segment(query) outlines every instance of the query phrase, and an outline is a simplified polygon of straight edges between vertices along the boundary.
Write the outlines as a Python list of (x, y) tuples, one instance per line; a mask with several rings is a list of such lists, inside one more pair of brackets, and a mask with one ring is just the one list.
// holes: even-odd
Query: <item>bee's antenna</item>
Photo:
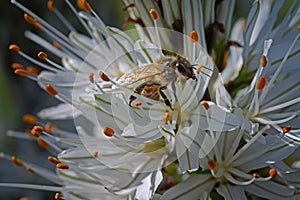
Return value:
[[(191, 65), (193, 68), (194, 69), (196, 70), (198, 67), (200, 65), (201, 65), (200, 68), (204, 68), (208, 70), (213, 71), (213, 69), (211, 69), (202, 65), (203, 64), (193, 64)], [(198, 66), (197, 67), (194, 67), (194, 66)]]
[[(204, 68), (212, 72), (213, 70), (209, 68), (204, 66), (201, 64), (195, 64), (191, 65), (193, 68), (193, 70), (194, 68), (199, 75), (200, 72), (209, 77), (210, 77), (210, 75), (202, 71), (201, 72), (201, 68)], [(196, 66), (198, 67), (195, 67)]]

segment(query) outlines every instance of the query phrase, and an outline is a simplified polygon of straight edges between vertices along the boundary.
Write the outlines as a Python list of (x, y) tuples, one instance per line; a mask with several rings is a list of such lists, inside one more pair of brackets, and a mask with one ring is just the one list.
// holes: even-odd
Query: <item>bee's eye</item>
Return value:
[(184, 67), (184, 66), (179, 63), (178, 64), (177, 62), (176, 67), (180, 73), (184, 73), (186, 71)]

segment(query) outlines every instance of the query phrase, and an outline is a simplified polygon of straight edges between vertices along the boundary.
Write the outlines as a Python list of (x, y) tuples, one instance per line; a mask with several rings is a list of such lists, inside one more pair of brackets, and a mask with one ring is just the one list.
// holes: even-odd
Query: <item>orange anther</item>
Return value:
[(204, 100), (199, 103), (204, 106), (207, 111), (209, 108), (209, 104)]
[(38, 22), (38, 20), (30, 16), (26, 13), (24, 13), (24, 18), (26, 22), (32, 25), (36, 26)]
[(52, 0), (48, 0), (47, 5), (48, 9), (51, 11), (55, 10), (54, 9), (54, 4)]
[(163, 119), (164, 124), (167, 124), (170, 118), (170, 114), (169, 113), (165, 113)]
[(264, 67), (267, 65), (267, 57), (264, 55), (262, 55), (260, 59), (260, 64), (263, 68)]
[(92, 11), (92, 8), (89, 3), (85, 0), (77, 0), (77, 6), (81, 9), (85, 11), (90, 12)]
[(53, 43), (52, 41), (52, 45), (56, 48), (59, 49), (60, 47), (60, 46), (58, 42), (54, 41)]
[(9, 47), (9, 50), (16, 52), (19, 52), (20, 51), (20, 47), (19, 46), (15, 44), (11, 44)]
[(49, 133), (51, 133), (51, 129), (56, 127), (55, 126), (55, 124), (54, 126), (51, 122), (47, 122), (44, 127), (46, 132)]
[(49, 145), (48, 144), (48, 143), (43, 140), (44, 139), (38, 138), (37, 142), (40, 147), (44, 149), (47, 149)]
[(273, 178), (274, 177), (276, 176), (277, 172), (278, 171), (274, 168), (271, 168), (269, 171), (269, 176)]
[(33, 129), (30, 131), (30, 134), (35, 137), (39, 137), (41, 135), (38, 133), (39, 132)]
[(136, 101), (135, 104), (135, 106), (139, 106), (143, 104), (139, 101)]
[(44, 131), (44, 128), (40, 126), (35, 126), (34, 125), (33, 130), (40, 131)]
[(289, 131), (293, 128), (289, 125), (286, 126), (282, 128), (282, 133), (284, 134), (289, 132)]
[(62, 198), (62, 194), (60, 193), (56, 193), (54, 197), (55, 199), (56, 200), (61, 200)]
[(57, 90), (54, 89), (50, 84), (46, 84), (45, 88), (48, 93), (53, 96), (57, 95), (58, 94)]
[(92, 153), (93, 157), (97, 157), (98, 155), (98, 151), (94, 150)]
[(193, 43), (198, 42), (198, 35), (197, 31), (194, 30), (190, 32), (190, 41)]
[(13, 72), (16, 74), (22, 76), (28, 76), (29, 74), (29, 72), (23, 69), (17, 69)]
[(11, 66), (11, 68), (16, 69), (23, 69), (23, 66), (19, 63), (13, 63)]
[(149, 13), (151, 14), (153, 20), (157, 20), (158, 18), (158, 14), (155, 9), (150, 9)]
[(40, 51), (37, 55), (39, 59), (40, 58), (42, 60), (48, 59), (47, 58), (47, 54), (46, 53), (41, 51), (41, 53)]
[(48, 156), (48, 161), (54, 164), (62, 163), (56, 158), (51, 156), (50, 156)]
[(115, 132), (112, 128), (108, 127), (105, 127), (103, 131), (106, 136), (111, 137), (113, 136)]
[(100, 78), (104, 81), (109, 82), (110, 80), (108, 76), (102, 71), (100, 71), (99, 74)]
[(39, 70), (36, 68), (32, 66), (28, 66), (26, 69), (27, 72), (34, 75), (38, 75), (39, 74)]
[(196, 72), (199, 74), (202, 67), (202, 64), (198, 64), (196, 68)]
[(262, 90), (264, 87), (266, 83), (266, 80), (264, 76), (261, 76), (258, 81), (256, 87), (257, 90)]
[(24, 166), (23, 162), (16, 157), (14, 156), (12, 156), (11, 159), (12, 162), (18, 166), (22, 167), (23, 166)]
[(25, 114), (22, 118), (23, 122), (24, 122), (28, 124), (33, 125), (37, 123), (38, 121), (38, 119), (34, 116), (29, 114)]
[(209, 160), (208, 163), (208, 168), (209, 170), (213, 170), (216, 166), (216, 162), (213, 160)]
[(56, 163), (56, 168), (63, 169), (69, 169), (69, 165), (68, 165), (64, 163), (58, 163), (57, 165)]
[(18, 200), (29, 200), (29, 198), (27, 197), (22, 197)]
[(299, 31), (300, 29), (300, 25), (299, 24), (297, 28), (298, 28)]
[(88, 78), (89, 82), (94, 83), (94, 73), (90, 72), (89, 74), (88, 72)]
[(253, 177), (255, 178), (259, 178), (260, 177), (258, 173), (253, 173)]

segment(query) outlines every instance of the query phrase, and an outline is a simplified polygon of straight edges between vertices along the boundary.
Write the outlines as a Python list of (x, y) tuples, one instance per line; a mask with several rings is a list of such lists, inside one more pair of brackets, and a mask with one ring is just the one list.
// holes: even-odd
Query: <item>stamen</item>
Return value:
[(214, 169), (216, 166), (216, 162), (213, 160), (209, 160), (208, 163), (208, 169), (210, 170), (214, 170)]
[(198, 42), (198, 35), (197, 31), (194, 30), (190, 32), (190, 40), (193, 44), (194, 43)]
[(204, 106), (207, 111), (209, 108), (209, 104), (204, 100), (199, 103)]
[(14, 44), (12, 44), (9, 46), (9, 50), (11, 50), (17, 53), (23, 57), (31, 62), (35, 63), (35, 64), (40, 66), (41, 67), (49, 70), (55, 72), (59, 72), (59, 70), (55, 69), (50, 66), (44, 64), (40, 62), (39, 62), (28, 55), (24, 53), (21, 51), (19, 46)]
[(100, 71), (99, 74), (100, 77), (103, 81), (108, 82), (110, 81), (110, 78), (102, 71)]
[(28, 123), (26, 124), (35, 125), (38, 121), (38, 119), (34, 116), (29, 114), (25, 114), (22, 118), (23, 122)]
[(61, 200), (62, 198), (62, 194), (60, 193), (56, 193), (54, 197), (55, 200)]
[(61, 169), (69, 169), (69, 165), (64, 163), (58, 163), (57, 165), (56, 163), (56, 168)]
[(56, 48), (59, 49), (60, 47), (60, 46), (58, 42), (54, 41), (53, 43), (52, 41), (52, 45)]
[(198, 64), (196, 68), (197, 75), (198, 74), (199, 74), (202, 67), (202, 64)]
[(30, 132), (31, 135), (38, 138), (39, 136), (40, 138), (40, 135), (37, 130), (32, 129)]
[(32, 17), (26, 13), (24, 13), (24, 18), (27, 23), (36, 27), (37, 25), (38, 27), (38, 20), (37, 19)]
[(56, 158), (51, 156), (50, 156), (48, 156), (48, 161), (54, 164), (62, 163)]
[(94, 73), (90, 72), (89, 74), (88, 72), (88, 79), (90, 83), (94, 83)]
[(155, 9), (150, 9), (149, 13), (150, 13), (153, 20), (157, 20), (158, 19), (158, 15)]
[(269, 171), (269, 176), (273, 178), (277, 175), (277, 170), (275, 168), (271, 168)]
[(47, 54), (44, 52), (39, 52), (37, 56), (42, 60), (46, 60), (49, 64), (59, 69), (64, 71), (65, 69), (61, 66), (53, 61), (52, 61), (49, 59), (48, 58)]
[(13, 63), (11, 66), (11, 68), (16, 69), (23, 69), (23, 68), (22, 64), (18, 63)]
[(11, 44), (9, 47), (9, 50), (19, 53), (17, 52), (20, 52), (20, 47), (19, 46), (15, 44)]
[(77, 0), (77, 6), (81, 9), (85, 11), (90, 12), (92, 11), (92, 9), (89, 3), (85, 0)]
[(170, 118), (170, 114), (169, 113), (165, 113), (163, 119), (164, 124), (167, 124)]
[(44, 131), (44, 128), (40, 126), (35, 126), (34, 125), (33, 130), (40, 131)]
[(98, 151), (94, 150), (92, 154), (94, 156), (92, 157), (97, 157), (98, 155)]
[(22, 197), (18, 200), (31, 200), (27, 197)]
[(54, 5), (53, 0), (48, 0), (47, 5), (47, 6), (49, 10), (49, 11), (53, 12), (54, 10)]
[(267, 57), (264, 55), (262, 55), (260, 60), (260, 64), (263, 68), (264, 67), (267, 65)]
[(44, 127), (44, 128), (47, 133), (51, 133), (52, 129), (58, 129), (58, 127), (50, 122), (47, 122)]
[(26, 69), (27, 72), (31, 74), (36, 76), (39, 75), (39, 70), (36, 68), (32, 66), (27, 66)]
[(264, 87), (266, 83), (266, 80), (264, 76), (261, 76), (258, 81), (256, 87), (257, 90), (262, 90)]
[[(77, 12), (77, 11), (73, 5), (71, 4), (69, 0), (65, 0), (65, 1), (68, 5), (77, 18), (83, 26), (90, 36), (96, 40), (96, 41), (98, 40), (94, 35), (91, 29), (90, 28), (85, 22), (79, 15)], [(79, 8), (88, 12), (90, 12), (95, 13), (92, 10), (91, 6), (84, 0), (77, 0), (77, 4)], [(89, 10), (91, 11), (88, 11)]]
[(135, 104), (135, 106), (139, 106), (143, 104), (139, 101), (136, 101)]
[(105, 127), (103, 131), (106, 136), (111, 137), (113, 136), (115, 132), (112, 128), (108, 127)]
[(199, 38), (198, 35), (197, 31), (194, 30), (190, 32), (190, 40), (193, 46), (192, 45), (193, 49), (192, 58), (191, 57), (192, 61), (195, 61), (196, 55), (196, 43), (197, 43)]
[(48, 145), (49, 147), (48, 143), (43, 140), (44, 139), (38, 138), (37, 142), (40, 147), (44, 149), (48, 149)]
[(253, 177), (257, 179), (258, 178), (260, 177), (258, 173), (253, 173)]
[(29, 72), (23, 69), (17, 69), (13, 72), (16, 74), (22, 76), (28, 76), (29, 74)]
[(22, 167), (23, 166), (24, 166), (23, 162), (21, 160), (14, 156), (12, 156), (11, 159), (12, 162), (18, 166)]
[(39, 51), (38, 56), (41, 60), (43, 60), (47, 59), (47, 54), (44, 52), (40, 52)]
[(293, 40), (284, 57), (281, 62), (276, 71), (269, 82), (266, 88), (263, 92), (261, 96), (260, 97), (260, 102), (262, 102), (267, 95), (267, 94), (271, 88), (272, 87), (273, 87), (275, 81), (279, 75), (283, 67), (292, 51), (293, 47), (295, 46), (297, 42), (299, 37), (300, 37), (300, 31), (296, 36), (294, 40)]
[[(58, 37), (63, 39), (62, 43), (64, 41), (66, 41), (71, 47), (72, 45), (72, 41), (71, 43), (69, 38), (68, 38), (63, 34), (56, 29), (41, 18), (24, 6), (16, 1), (17, 0), (11, 0), (11, 4), (12, 3), (26, 13), (27, 13), (34, 18), (36, 18), (40, 24), (41, 24), (52, 32), (54, 37)], [(66, 46), (68, 46), (67, 44)], [(72, 51), (72, 48), (71, 49)]]
[(289, 132), (289, 131), (293, 128), (289, 125), (286, 126), (282, 128), (282, 133), (285, 134)]
[(50, 84), (46, 84), (45, 88), (46, 90), (50, 95), (55, 96), (58, 94), (57, 90), (54, 89)]

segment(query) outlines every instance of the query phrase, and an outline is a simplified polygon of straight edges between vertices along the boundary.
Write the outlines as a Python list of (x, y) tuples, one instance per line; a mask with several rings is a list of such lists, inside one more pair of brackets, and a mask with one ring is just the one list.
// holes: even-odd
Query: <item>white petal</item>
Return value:
[(42, 110), (37, 114), (40, 118), (47, 119), (71, 119), (75, 118), (81, 114), (81, 112), (79, 111), (71, 105), (62, 103), (63, 104), (58, 104), (57, 106), (46, 108)]
[(196, 200), (205, 192), (210, 192), (215, 184), (215, 182), (211, 177), (210, 175), (198, 174), (192, 176), (188, 179), (176, 185), (170, 189), (168, 190), (162, 195), (161, 200), (168, 200), (172, 199), (183, 200)]
[(267, 181), (269, 182), (254, 182), (254, 183), (244, 187), (244, 191), (245, 190), (248, 192), (263, 198), (275, 200), (289, 200), (295, 191), (291, 190), (287, 187), (271, 181)]
[(216, 188), (217, 192), (221, 194), (226, 200), (236, 200), (234, 199), (243, 200), (247, 200), (243, 187), (239, 186), (232, 185), (228, 184), (220, 184), (219, 187)]

